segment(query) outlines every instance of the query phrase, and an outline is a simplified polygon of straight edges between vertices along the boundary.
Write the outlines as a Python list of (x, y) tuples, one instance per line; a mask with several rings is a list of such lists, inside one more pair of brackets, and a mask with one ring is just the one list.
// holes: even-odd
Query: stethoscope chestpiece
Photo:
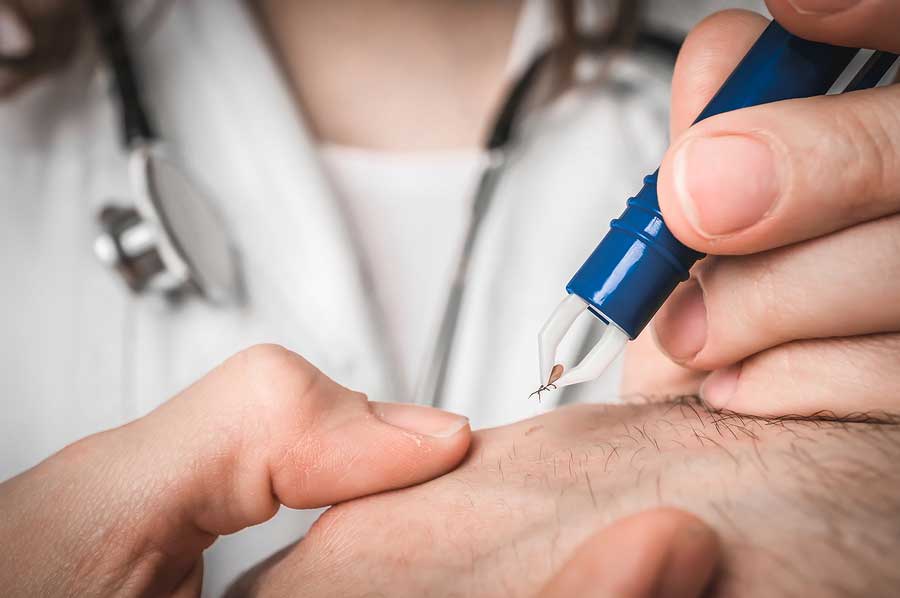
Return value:
[(133, 196), (131, 205), (109, 204), (101, 208), (98, 215), (101, 232), (94, 244), (95, 253), (101, 261), (118, 273), (133, 292), (140, 294), (154, 293), (173, 298), (193, 293), (217, 304), (237, 304), (242, 297), (237, 255), (230, 241), (230, 235), (223, 219), (197, 185), (155, 144), (138, 144), (130, 149), (129, 172)]

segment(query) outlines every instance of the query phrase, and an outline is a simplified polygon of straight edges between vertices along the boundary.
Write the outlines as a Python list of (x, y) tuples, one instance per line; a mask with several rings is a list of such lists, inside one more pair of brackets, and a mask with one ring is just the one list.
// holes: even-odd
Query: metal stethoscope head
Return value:
[(101, 208), (98, 215), (101, 231), (94, 244), (95, 254), (121, 276), (130, 289), (137, 293), (156, 293), (171, 297), (194, 293), (216, 304), (237, 303), (242, 297), (241, 277), (236, 252), (223, 219), (205, 193), (164, 150), (144, 108), (121, 18), (115, 0), (89, 0), (89, 5), (100, 48), (110, 68), (113, 87), (120, 102), (123, 142), (129, 154), (129, 178), (132, 196), (129, 202), (108, 204)]
[(133, 200), (130, 205), (110, 204), (103, 206), (98, 214), (101, 232), (94, 242), (94, 251), (99, 259), (119, 273), (131, 290), (138, 293), (153, 292), (173, 297), (195, 292), (215, 304), (232, 304), (240, 298), (240, 280), (235, 251), (223, 220), (195, 183), (165, 154), (159, 145), (148, 144), (130, 147), (129, 176)]

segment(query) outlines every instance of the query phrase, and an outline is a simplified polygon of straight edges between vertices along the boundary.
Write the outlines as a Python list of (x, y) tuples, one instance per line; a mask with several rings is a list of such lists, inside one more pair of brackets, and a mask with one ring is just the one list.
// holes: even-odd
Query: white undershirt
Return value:
[(378, 309), (382, 310), (388, 342), (399, 367), (407, 398), (416, 383), (424, 354), (430, 350), (429, 342), (434, 338), (455, 257), (464, 234), (474, 186), (481, 168), (480, 152), (471, 151), (398, 154), (324, 145), (321, 149), (324, 166), (348, 215), (363, 263), (372, 281)]
[[(478, 149), (452, 151), (390, 152), (347, 147), (324, 143), (319, 146), (323, 166), (348, 217), (365, 267), (373, 283), (377, 307), (383, 313), (387, 339), (398, 366), (407, 397), (411, 397), (436, 334), (457, 255), (464, 236), (478, 179), (482, 170), (484, 154)], [(542, 0), (525, 0), (514, 33), (505, 71), (508, 79), (515, 77), (551, 34), (546, 3)]]

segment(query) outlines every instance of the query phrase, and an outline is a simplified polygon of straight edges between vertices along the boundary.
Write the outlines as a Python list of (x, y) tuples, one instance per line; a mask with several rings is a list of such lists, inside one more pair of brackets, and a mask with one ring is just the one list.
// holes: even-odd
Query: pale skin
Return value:
[(334, 3), (328, 0), (258, 0), (255, 5), (294, 89), (298, 102), (318, 139), (340, 145), (401, 152), (478, 147), (505, 88), (504, 71), (521, 0), (503, 0), (487, 2), (448, 0), (421, 2), (405, 0), (353, 0)]
[[(453, 472), (420, 486), (345, 503), (327, 512), (301, 541), (246, 577), (231, 596), (278, 598), (314, 596), (478, 597), (535, 597), (535, 589), (549, 583), (552, 596), (675, 596), (700, 591), (709, 579), (715, 538), (701, 527), (683, 527), (673, 532), (670, 524), (645, 513), (638, 525), (652, 525), (666, 541), (650, 543), (630, 536), (621, 520), (607, 539), (608, 551), (598, 546), (604, 533), (582, 544), (597, 530), (643, 509), (674, 506), (693, 512), (715, 528), (722, 546), (722, 562), (710, 596), (829, 597), (850, 596), (887, 597), (896, 595), (898, 583), (895, 554), (900, 508), (895, 460), (900, 454), (900, 428), (893, 424), (770, 421), (708, 411), (702, 404), (687, 402), (624, 406), (578, 405), (505, 427), (476, 432), (468, 458)], [(581, 563), (580, 573), (595, 572), (590, 582), (563, 592), (560, 577), (577, 575), (570, 570), (553, 574), (563, 564)], [(685, 577), (660, 585), (667, 572)]]
[[(466, 456), (472, 436), (466, 418), (434, 409), (404, 404), (372, 403), (363, 395), (336, 384), (297, 355), (277, 346), (256, 346), (236, 356), (150, 414), (123, 427), (86, 438), (0, 486), (0, 586), (5, 596), (198, 596), (202, 580), (202, 551), (221, 536), (270, 519), (280, 506), (312, 508), (420, 483), (450, 471)], [(670, 510), (625, 522), (612, 531), (617, 542), (627, 536), (647, 553), (620, 576), (595, 581), (599, 572), (585, 566), (583, 560), (610, 552), (610, 535), (599, 535), (559, 574), (563, 576), (543, 594), (547, 598), (560, 595), (555, 588), (581, 584), (630, 584), (632, 576), (650, 577), (682, 598), (696, 597), (712, 570), (717, 553), (714, 534), (693, 516)], [(686, 557), (705, 566), (690, 568), (687, 575), (667, 571), (658, 554), (683, 545)], [(640, 598), (651, 595), (640, 587), (621, 596)], [(328, 547), (315, 547), (326, 556)]]

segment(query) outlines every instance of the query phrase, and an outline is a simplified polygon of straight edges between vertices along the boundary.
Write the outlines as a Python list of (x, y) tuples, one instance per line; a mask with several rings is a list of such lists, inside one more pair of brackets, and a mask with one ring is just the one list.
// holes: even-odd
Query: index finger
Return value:
[(765, 17), (751, 11), (732, 9), (713, 14), (695, 26), (685, 40), (678, 57), (672, 79), (670, 136), (673, 141), (686, 131), (756, 41), (769, 22)]
[(777, 21), (790, 31), (803, 38), (837, 45), (870, 48), (900, 53), (900, 36), (897, 32), (897, 25), (900, 20), (900, 3), (895, 0), (766, 0), (766, 4)]

